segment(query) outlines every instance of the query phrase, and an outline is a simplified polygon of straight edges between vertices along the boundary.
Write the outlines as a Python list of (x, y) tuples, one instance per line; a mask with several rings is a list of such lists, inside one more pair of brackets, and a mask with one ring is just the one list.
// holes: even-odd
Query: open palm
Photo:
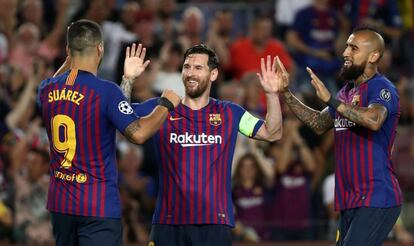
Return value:
[(150, 62), (149, 60), (145, 61), (146, 50), (147, 49), (142, 47), (142, 43), (137, 45), (134, 42), (130, 48), (129, 45), (126, 49), (126, 54), (124, 64), (124, 76), (130, 79), (134, 79), (138, 77), (146, 68)]
[(260, 81), (263, 88), (266, 93), (274, 93), (281, 92), (288, 84), (289, 75), (285, 68), (281, 62), (278, 56), (274, 57), (273, 62), (270, 55), (266, 59), (266, 63), (264, 58), (261, 58), (261, 74), (257, 73)]

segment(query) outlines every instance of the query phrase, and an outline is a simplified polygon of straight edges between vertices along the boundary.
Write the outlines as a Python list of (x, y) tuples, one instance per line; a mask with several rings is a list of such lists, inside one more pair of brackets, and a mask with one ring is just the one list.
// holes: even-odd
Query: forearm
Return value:
[(168, 114), (167, 108), (163, 106), (157, 106), (151, 113), (151, 114), (133, 122), (125, 130), (125, 136), (132, 142), (139, 144), (143, 143), (157, 131), (161, 126), (165, 120)]
[(21, 95), (20, 94), (19, 100), (16, 106), (6, 117), (6, 122), (7, 126), (11, 129), (14, 129), (19, 121), (33, 102), (33, 101), (35, 97), (34, 93), (35, 87), (35, 83), (32, 81), (27, 81), (27, 83), (24, 90)]
[(313, 109), (305, 105), (301, 102), (289, 91), (288, 91), (283, 94), (286, 103), (291, 110), (296, 116), (299, 119), (309, 127), (317, 134), (321, 134), (333, 127), (333, 121), (330, 117), (328, 113), (323, 114), (319, 111)]
[(283, 131), (283, 126), (281, 109), (280, 102), (278, 94), (274, 93), (266, 93), (267, 107), (267, 112), (265, 122), (264, 124), (269, 135), (269, 140), (271, 141), (275, 141), (281, 139)]
[(372, 105), (368, 107), (361, 107), (353, 106), (341, 103), (337, 109), (337, 112), (351, 121), (359, 125), (374, 131), (379, 130), (383, 123), (385, 119), (386, 115), (386, 110), (384, 106), (378, 105)]
[(124, 94), (128, 101), (129, 102), (130, 102), (132, 90), (133, 80), (131, 79), (129, 79), (124, 76), (123, 75), (122, 81), (120, 85), (121, 88)]

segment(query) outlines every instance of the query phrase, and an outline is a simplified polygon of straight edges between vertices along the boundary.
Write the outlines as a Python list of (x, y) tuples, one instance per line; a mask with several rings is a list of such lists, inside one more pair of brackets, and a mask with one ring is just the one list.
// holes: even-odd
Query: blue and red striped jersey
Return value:
[(373, 78), (353, 88), (353, 83), (346, 84), (337, 94), (337, 99), (349, 105), (353, 105), (361, 107), (367, 107), (371, 104), (380, 104), (387, 108), (387, 116), (381, 128), (377, 131), (372, 131), (353, 122), (342, 116), (330, 107), (330, 114), (334, 118), (335, 142), (335, 209), (341, 210), (359, 207), (376, 207), (383, 208), (396, 206), (402, 204), (402, 197), (400, 188), (392, 162), (391, 153), (396, 133), (397, 126), (400, 115), (399, 95), (395, 87), (387, 78), (377, 73)]
[(120, 88), (113, 82), (102, 80), (91, 73), (84, 71), (73, 69), (61, 75), (44, 80), (39, 89), (38, 98), (41, 105), (42, 113), (50, 143), (51, 163), (50, 170), (51, 176), (48, 196), (47, 207), (50, 211), (74, 215), (117, 218), (121, 218), (121, 206), (117, 182), (118, 178), (115, 150), (116, 129), (123, 132), (128, 125), (138, 118), (124, 96)]
[[(153, 218), (153, 224), (225, 224), (234, 227), (234, 218), (231, 191), (231, 166), (238, 134), (243, 115), (249, 114), (245, 109), (233, 103), (210, 98), (208, 105), (199, 110), (193, 110), (181, 103), (174, 111), (169, 113), (168, 117), (160, 129), (150, 140), (153, 147), (159, 169), (159, 188), (156, 207)], [(157, 99), (151, 99), (141, 104), (131, 104), (139, 117), (149, 114), (157, 104)], [(262, 124), (263, 120), (259, 120), (254, 122), (250, 137), (254, 136)]]

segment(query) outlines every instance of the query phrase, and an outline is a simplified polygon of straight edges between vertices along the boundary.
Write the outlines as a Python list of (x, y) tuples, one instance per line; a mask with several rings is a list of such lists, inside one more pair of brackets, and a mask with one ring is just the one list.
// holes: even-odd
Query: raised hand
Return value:
[(264, 58), (261, 58), (261, 74), (257, 73), (260, 81), (263, 88), (266, 93), (272, 93), (283, 92), (287, 90), (289, 83), (289, 74), (277, 55), (274, 59), (272, 64), (271, 56), (269, 55), (266, 60), (266, 63)]
[(309, 67), (306, 68), (306, 69), (309, 74), (311, 78), (311, 83), (314, 88), (315, 88), (318, 98), (322, 100), (326, 104), (329, 100), (331, 96), (331, 94), (325, 86), (323, 82), (319, 79)]
[(124, 76), (128, 79), (133, 80), (137, 78), (146, 68), (150, 62), (151, 61), (147, 60), (144, 62), (146, 53), (146, 48), (142, 47), (142, 43), (137, 45), (134, 42), (130, 48), (129, 45), (126, 49), (126, 54), (124, 64)]

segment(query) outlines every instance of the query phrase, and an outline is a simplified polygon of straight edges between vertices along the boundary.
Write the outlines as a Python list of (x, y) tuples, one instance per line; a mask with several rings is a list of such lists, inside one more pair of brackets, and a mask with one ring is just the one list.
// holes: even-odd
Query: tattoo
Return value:
[(285, 94), (285, 101), (288, 105), (291, 110), (296, 116), (316, 133), (321, 134), (333, 127), (333, 120), (330, 116), (327, 108), (320, 112), (309, 107), (305, 105), (301, 102), (289, 92), (289, 96)]
[(122, 81), (120, 86), (124, 94), (128, 101), (129, 102), (130, 102), (132, 89), (133, 81), (133, 80), (128, 79), (124, 77), (123, 76)]
[(353, 106), (345, 104), (341, 104), (344, 105), (338, 108), (338, 112), (345, 117), (357, 124), (371, 129), (379, 129), (384, 121), (387, 115), (387, 109), (383, 105), (377, 104), (372, 104), (367, 107), (363, 107)]
[(135, 120), (127, 126), (124, 132), (125, 137), (127, 137), (130, 141), (135, 143), (133, 136), (135, 132), (139, 130), (141, 127), (139, 123), (139, 120)]

